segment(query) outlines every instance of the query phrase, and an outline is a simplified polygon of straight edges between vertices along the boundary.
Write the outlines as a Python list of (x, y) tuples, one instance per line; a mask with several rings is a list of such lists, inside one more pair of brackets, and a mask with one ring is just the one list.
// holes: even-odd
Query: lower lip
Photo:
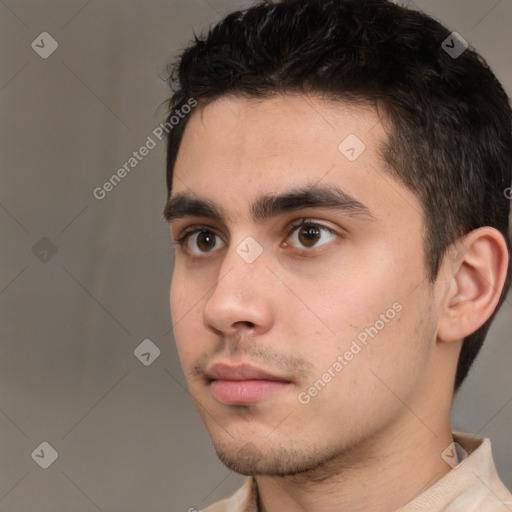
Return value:
[(254, 404), (261, 401), (278, 391), (282, 389), (289, 384), (289, 382), (265, 380), (215, 380), (210, 383), (210, 387), (213, 397), (221, 403), (228, 405), (243, 405)]

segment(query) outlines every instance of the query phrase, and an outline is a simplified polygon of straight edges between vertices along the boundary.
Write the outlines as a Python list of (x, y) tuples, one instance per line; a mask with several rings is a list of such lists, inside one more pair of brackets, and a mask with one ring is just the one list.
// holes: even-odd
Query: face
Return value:
[(387, 134), (377, 112), (369, 107), (327, 102), (311, 96), (286, 95), (265, 99), (222, 98), (193, 113), (186, 128), (174, 170), (174, 186), (168, 211), (173, 239), (178, 240), (170, 296), (175, 339), (190, 391), (221, 460), (230, 468), (244, 474), (289, 475), (311, 470), (354, 450), (411, 417), (403, 403), (420, 410), (435, 337), (436, 321), (423, 253), (423, 211), (415, 195), (387, 174), (379, 150)]

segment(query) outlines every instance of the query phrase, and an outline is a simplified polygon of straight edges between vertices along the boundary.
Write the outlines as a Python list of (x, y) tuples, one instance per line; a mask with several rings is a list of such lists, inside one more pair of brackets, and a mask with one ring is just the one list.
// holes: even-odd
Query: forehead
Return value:
[(384, 140), (386, 136), (380, 122), (380, 117), (375, 108), (366, 105), (323, 99), (313, 96), (297, 94), (285, 94), (263, 99), (232, 96), (222, 97), (202, 108), (194, 111), (187, 125), (179, 153), (187, 153), (187, 159), (201, 160), (214, 159), (212, 163), (233, 166), (255, 162), (262, 167), (262, 161), (270, 162), (282, 160), (298, 163), (306, 156), (319, 156), (318, 152), (337, 160), (340, 155), (339, 144), (349, 135), (357, 135), (371, 153), (377, 139)]
[[(402, 188), (401, 193), (409, 198), (395, 209), (411, 208), (411, 202), (421, 211), (414, 195), (398, 183), (391, 187), (383, 182), (384, 164), (380, 155), (381, 148), (387, 137), (383, 123), (376, 109), (366, 105), (320, 99), (316, 97), (297, 94), (288, 94), (262, 99), (235, 97), (223, 97), (192, 113), (185, 130), (175, 165), (172, 196), (183, 194), (209, 199), (222, 206), (226, 213), (249, 216), (250, 208), (259, 197), (314, 185), (336, 186), (365, 204), (372, 204), (377, 211), (392, 200), (397, 201), (396, 187)], [(393, 178), (386, 177), (388, 184)]]

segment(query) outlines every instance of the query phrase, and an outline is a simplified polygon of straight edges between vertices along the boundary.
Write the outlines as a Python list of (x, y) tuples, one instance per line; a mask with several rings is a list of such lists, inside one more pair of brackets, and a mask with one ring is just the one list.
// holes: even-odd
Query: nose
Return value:
[(244, 252), (239, 253), (234, 246), (228, 250), (217, 275), (217, 281), (204, 304), (203, 317), (205, 326), (226, 336), (231, 336), (242, 330), (252, 330), (253, 334), (265, 332), (271, 327), (273, 320), (272, 293), (272, 273), (268, 270), (264, 252), (253, 261), (244, 259)]

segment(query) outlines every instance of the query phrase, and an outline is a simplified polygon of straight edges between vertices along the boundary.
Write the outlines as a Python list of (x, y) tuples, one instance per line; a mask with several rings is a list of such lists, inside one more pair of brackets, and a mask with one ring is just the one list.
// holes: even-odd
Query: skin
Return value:
[[(214, 201), (230, 215), (223, 220), (188, 216), (170, 221), (173, 240), (189, 227), (210, 230), (211, 250), (192, 235), (176, 251), (170, 298), (175, 338), (190, 392), (221, 460), (232, 470), (257, 477), (262, 512), (397, 510), (436, 482), (452, 468), (440, 456), (452, 441), (450, 419), (454, 376), (462, 339), (483, 324), (496, 307), (506, 274), (508, 255), (504, 239), (494, 228), (481, 228), (469, 234), (451, 258), (445, 258), (436, 283), (428, 282), (423, 247), (424, 214), (416, 195), (388, 175), (379, 152), (389, 129), (374, 108), (290, 93), (261, 100), (226, 96), (191, 114), (175, 165), (172, 197), (183, 192)], [(371, 220), (327, 208), (302, 208), (260, 221), (251, 218), (250, 206), (259, 196), (317, 184), (334, 184), (364, 203), (371, 212)], [(289, 380), (289, 384), (263, 400), (247, 405), (226, 405), (214, 399), (204, 372), (215, 362), (234, 364), (246, 362)], [(356, 336), (373, 324), (397, 302), (402, 308), (306, 405), (297, 400), (349, 349)], [(305, 218), (332, 229), (333, 234), (319, 230), (311, 248), (302, 243), (301, 230), (290, 225)], [(355, 161), (349, 161), (337, 148), (349, 134), (355, 134), (367, 147)], [(248, 235), (258, 242), (263, 251), (253, 263), (246, 263), (235, 249)]]

